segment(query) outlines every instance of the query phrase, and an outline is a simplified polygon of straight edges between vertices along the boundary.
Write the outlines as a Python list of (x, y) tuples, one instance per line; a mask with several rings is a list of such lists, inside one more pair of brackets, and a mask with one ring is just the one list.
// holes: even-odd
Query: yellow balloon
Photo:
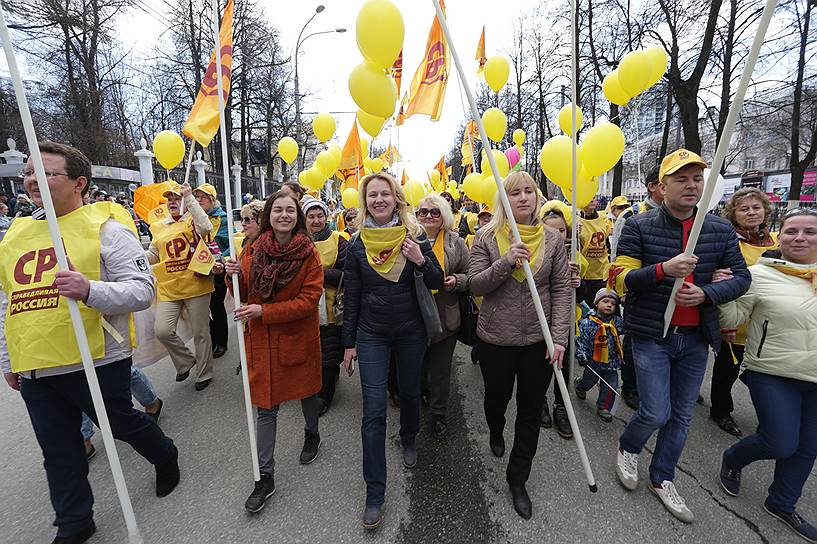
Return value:
[(316, 190), (322, 188), (326, 179), (322, 172), (318, 166), (313, 165), (313, 166), (306, 170), (305, 183), (306, 187), (310, 189)]
[(328, 150), (323, 150), (316, 156), (316, 165), (322, 174), (324, 180), (332, 176), (335, 171), (335, 160), (332, 154)]
[(371, 170), (376, 173), (376, 172), (380, 172), (383, 168), (383, 160), (378, 157), (374, 157), (376, 158), (371, 159)]
[(491, 140), (495, 142), (501, 141), (504, 137), (507, 130), (507, 118), (503, 111), (498, 108), (493, 107), (488, 109), (483, 113), (482, 118), (486, 133)]
[(394, 4), (388, 0), (368, 0), (359, 11), (356, 22), (356, 38), (358, 47), (365, 59), (380, 68), (387, 69), (391, 67), (402, 49), (404, 37), (404, 24), (400, 12)]
[[(585, 208), (595, 197), (598, 191), (599, 186), (597, 178), (588, 178), (590, 179), (585, 179), (580, 183), (577, 179), (577, 198), (575, 204), (578, 208)], [(572, 184), (568, 187), (562, 187), (562, 190), (565, 197), (569, 202), (573, 203)]]
[(521, 148), (523, 146), (526, 139), (526, 134), (523, 129), (519, 128), (514, 130), (513, 135), (513, 140), (516, 145)]
[(332, 136), (336, 129), (336, 124), (334, 119), (329, 113), (320, 113), (312, 120), (312, 128), (315, 135), (319, 142), (327, 142)]
[[(499, 174), (503, 179), (508, 175), (510, 168), (508, 158), (500, 150), (492, 149), (491, 152), (496, 163)], [(485, 150), (483, 150), (480, 164), (482, 173), (493, 175)]]
[(654, 46), (644, 50), (650, 62), (650, 76), (648, 82), (648, 88), (656, 84), (664, 75), (667, 69), (668, 55), (662, 46)]
[(494, 92), (499, 92), (506, 82), (508, 78), (510, 69), (508, 61), (506, 58), (500, 55), (497, 55), (487, 59), (484, 69), (485, 80)]
[[(564, 134), (550, 138), (543, 146), (540, 153), (540, 165), (545, 175), (555, 183), (561, 187), (565, 187), (572, 184), (572, 139)], [(577, 174), (581, 171), (582, 159), (581, 149), (577, 149)]]
[[(576, 132), (571, 130), (572, 123), (572, 109), (571, 104), (567, 104), (561, 108), (558, 114), (558, 123), (561, 130), (566, 134), (570, 135)], [(583, 120), (583, 113), (581, 108), (577, 105), (576, 110), (576, 123), (577, 127), (581, 128)]]
[(362, 153), (364, 157), (368, 156), (369, 152), (369, 145), (370, 141), (365, 138), (360, 138), (360, 144)]
[(403, 188), (407, 202), (413, 206), (417, 206), (422, 198), (427, 194), (427, 189), (421, 182), (414, 180), (409, 180)]
[(439, 171), (435, 169), (430, 172), (430, 177), (431, 185), (435, 187), (439, 184), (441, 179), (441, 175)]
[(358, 208), (360, 203), (358, 190), (353, 188), (347, 188), (342, 191), (341, 196), (342, 203), (345, 208)]
[(623, 90), (631, 96), (634, 97), (644, 91), (649, 85), (649, 80), (652, 73), (652, 68), (649, 55), (644, 50), (630, 51), (623, 57), (618, 66), (619, 80)]
[(287, 164), (291, 164), (298, 156), (298, 143), (292, 138), (287, 136), (278, 141), (278, 151), (281, 157)]
[(158, 162), (167, 170), (174, 168), (184, 159), (185, 153), (185, 147), (184, 142), (180, 136), (173, 131), (165, 130), (156, 134), (153, 140), (153, 151)]
[(364, 169), (372, 169), (372, 162), (371, 164), (372, 159), (370, 157), (366, 156), (365, 156), (363, 160), (363, 163)]
[(462, 188), (463, 191), (468, 198), (475, 201), (480, 201), (481, 196), (480, 194), (482, 175), (478, 173), (471, 173), (466, 176), (463, 181)]
[(342, 158), (342, 149), (339, 145), (335, 144), (331, 145), (327, 150), (335, 157), (338, 164), (339, 164)]
[(602, 88), (605, 97), (612, 103), (621, 106), (625, 106), (632, 97), (623, 89), (619, 80), (619, 74), (618, 70), (614, 70), (606, 75), (603, 81)]
[(381, 131), (386, 119), (371, 115), (359, 109), (357, 113), (357, 118), (358, 122), (365, 132), (374, 138)]
[(307, 170), (302, 170), (304, 171), (299, 172), (298, 177), (299, 184), (303, 186), (307, 186), (307, 179), (309, 176), (307, 172)]
[(498, 191), (495, 179), (492, 175), (486, 175), (480, 182), (480, 189), (479, 194), (480, 198), (480, 202), (494, 209), (495, 199)]
[(603, 122), (591, 128), (584, 137), (581, 147), (582, 164), (588, 173), (593, 176), (599, 176), (613, 168), (622, 157), (625, 146), (625, 138), (623, 133), (617, 125), (609, 122)]
[(373, 170), (370, 168), (365, 168), (364, 166), (364, 175), (369, 175), (373, 174)]
[(355, 67), (350, 74), (348, 84), (351, 96), (360, 109), (371, 115), (381, 118), (388, 118), (394, 113), (397, 96), (397, 89), (393, 78), (389, 77), (383, 69), (371, 63), (365, 62)]

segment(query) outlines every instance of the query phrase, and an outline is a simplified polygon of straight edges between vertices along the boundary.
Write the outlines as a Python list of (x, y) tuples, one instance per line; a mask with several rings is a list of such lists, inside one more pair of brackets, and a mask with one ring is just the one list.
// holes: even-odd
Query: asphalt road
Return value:
[[(155, 497), (152, 467), (124, 443), (117, 444), (144, 543), (169, 544), (248, 543), (446, 543), (621, 542), (772, 543), (803, 542), (761, 509), (773, 471), (772, 462), (760, 462), (744, 470), (741, 498), (727, 497), (715, 480), (722, 450), (734, 440), (707, 419), (708, 409), (699, 405), (678, 471), (677, 488), (697, 518), (690, 526), (673, 519), (643, 484), (632, 493), (618, 485), (613, 468), (617, 438), (631, 412), (623, 404), (612, 423), (604, 423), (595, 416), (592, 392), (586, 401), (573, 400), (600, 492), (589, 493), (574, 442), (561, 439), (554, 430), (543, 430), (528, 487), (535, 508), (532, 520), (524, 521), (513, 511), (504, 477), (506, 459), (493, 458), (488, 447), (488, 432), (482, 412), (482, 380), (478, 367), (470, 363), (467, 347), (457, 346), (449, 420), (450, 434), (444, 442), (433, 439), (426, 415), (418, 442), (419, 464), (412, 472), (402, 468), (398, 446), (398, 411), (390, 407), (387, 452), (389, 465), (385, 520), (377, 532), (368, 535), (360, 525), (365, 490), (361, 473), (359, 379), (342, 376), (336, 400), (328, 414), (321, 418), (322, 445), (319, 458), (307, 467), (297, 463), (303, 437), (303, 421), (297, 401), (281, 407), (276, 458), (277, 493), (259, 515), (246, 515), (242, 504), (253, 488), (240, 378), (234, 374), (238, 359), (234, 338), (227, 355), (216, 361), (215, 382), (203, 392), (195, 392), (192, 381), (176, 384), (172, 366), (166, 359), (146, 369), (165, 403), (160, 425), (179, 447), (182, 481), (175, 492), (162, 500)], [(23, 403), (16, 393), (5, 387), (0, 388), (0, 544), (49, 543), (55, 533), (41, 457)], [(89, 541), (93, 544), (128, 542), (100, 433), (94, 440), (99, 453), (91, 462), (90, 480), (95, 494), (95, 518), (99, 532)], [(736, 421), (745, 431), (754, 428), (756, 420), (745, 386), (736, 384)], [(810, 478), (798, 508), (807, 519), (817, 522), (817, 478)], [(505, 434), (509, 448), (512, 441), (513, 401)], [(649, 456), (645, 454), (640, 473), (644, 479)], [(703, 396), (708, 397), (708, 376)]]

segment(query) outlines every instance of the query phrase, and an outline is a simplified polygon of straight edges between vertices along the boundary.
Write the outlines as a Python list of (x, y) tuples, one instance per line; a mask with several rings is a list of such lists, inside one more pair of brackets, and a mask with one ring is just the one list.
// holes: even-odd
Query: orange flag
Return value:
[(442, 156), (435, 167), (436, 170), (440, 172), (441, 179), (440, 183), (447, 184), (448, 178), (448, 170), (445, 164), (445, 156)]
[(163, 182), (139, 186), (134, 194), (134, 203), (133, 208), (138, 217), (150, 224), (159, 219), (168, 218), (168, 213), (165, 204), (167, 200), (163, 195), (170, 187), (170, 182)]
[(401, 186), (405, 186), (406, 184), (409, 180), (405, 168), (402, 173), (401, 182)]
[(397, 115), (396, 124), (398, 126), (402, 125), (405, 120), (405, 108), (408, 102), (408, 95), (404, 94), (400, 104), (399, 110)]
[[(219, 129), (219, 112), (217, 82), (217, 72), (215, 63), (216, 51), (214, 50), (196, 99), (182, 131), (185, 136), (195, 140), (204, 147), (208, 146)], [(223, 16), (220, 31), (220, 39), (221, 49), (219, 57), (222, 67), (223, 90), (225, 103), (229, 97), (233, 51), (233, 0), (228, 0)]]
[[(415, 114), (425, 114), (430, 115), (433, 122), (439, 120), (442, 108), (447, 83), (449, 75), (450, 55), (449, 49), (441, 28), (439, 20), (435, 17), (429, 33), (424, 58), (416, 71), (411, 85), (409, 102), (405, 112), (405, 119)], [(440, 1), (441, 7), (444, 13), (444, 3)]]
[(391, 166), (391, 165), (400, 160), (400, 156), (399, 152), (396, 147), (390, 144), (386, 151), (379, 156), (385, 165)]
[(479, 63), (477, 74), (483, 77), (484, 67), (487, 61), (485, 49), (485, 27), (483, 26), (482, 32), (480, 38), (477, 48), (475, 58)]
[(397, 91), (397, 95), (399, 95), (401, 91), (402, 68), (403, 62), (403, 53), (402, 48), (397, 58), (391, 68), (391, 74), (396, 84)]
[(363, 175), (363, 154), (357, 124), (358, 123), (354, 123), (342, 151), (342, 155), (340, 164), (336, 172), (337, 176), (345, 183), (347, 188), (358, 188), (358, 181)]

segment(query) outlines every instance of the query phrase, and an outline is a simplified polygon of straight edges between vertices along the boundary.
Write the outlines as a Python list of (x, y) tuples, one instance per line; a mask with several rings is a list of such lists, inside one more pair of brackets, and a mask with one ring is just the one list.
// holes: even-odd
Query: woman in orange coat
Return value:
[(311, 463), (317, 457), (320, 440), (318, 429), (318, 392), (321, 387), (321, 362), (318, 305), (323, 287), (323, 269), (318, 251), (307, 234), (304, 215), (297, 201), (288, 194), (280, 191), (270, 196), (259, 218), (241, 218), (247, 239), (238, 264), (231, 259), (226, 262), (227, 274), (238, 274), (241, 299), (245, 304), (235, 311), (235, 319), (245, 321), (245, 339), (252, 404), (257, 407), (257, 444), (261, 476), (244, 507), (251, 513), (259, 512), (275, 491), (274, 476), (274, 452), (279, 404), (286, 401), (300, 399), (306, 423), (304, 446), (300, 458), (301, 465)]

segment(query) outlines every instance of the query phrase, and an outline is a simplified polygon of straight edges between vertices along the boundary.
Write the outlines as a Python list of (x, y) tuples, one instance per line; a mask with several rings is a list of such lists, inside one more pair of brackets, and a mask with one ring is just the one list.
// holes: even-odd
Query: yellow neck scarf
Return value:
[(769, 260), (763, 263), (776, 269), (785, 274), (802, 278), (810, 281), (815, 293), (817, 297), (817, 265), (802, 265), (798, 266), (785, 261), (773, 260)]
[(594, 347), (593, 360), (598, 363), (605, 364), (609, 364), (609, 348), (608, 335), (612, 336), (619, 360), (623, 360), (623, 348), (616, 328), (613, 323), (612, 319), (608, 322), (603, 321), (595, 315), (590, 314), (588, 318), (599, 326), (594, 337)]
[[(445, 277), (445, 259), (444, 242), (445, 234), (442, 228), (438, 233), (434, 243), (432, 247), (433, 252), (437, 259), (440, 265), (443, 272), (443, 276)], [(432, 294), (436, 294), (439, 290), (431, 290)]]
[(360, 236), (364, 245), (368, 262), (376, 272), (389, 281), (397, 282), (406, 262), (405, 258), (402, 254), (402, 244), (406, 237), (407, 233), (405, 226), (400, 225), (395, 227), (375, 228), (365, 227), (360, 229)]
[[(544, 236), (544, 229), (543, 224), (539, 223), (534, 225), (517, 224), (522, 241), (530, 252), (531, 256), (531, 268), (533, 273), (536, 273), (541, 265), (542, 261), (540, 253), (540, 249)], [(506, 222), (503, 226), (495, 235), (501, 257), (508, 253), (511, 242), (511, 235), (509, 226)], [(525, 281), (525, 275), (524, 270), (521, 266), (512, 271), (512, 276), (516, 281), (521, 282)]]

